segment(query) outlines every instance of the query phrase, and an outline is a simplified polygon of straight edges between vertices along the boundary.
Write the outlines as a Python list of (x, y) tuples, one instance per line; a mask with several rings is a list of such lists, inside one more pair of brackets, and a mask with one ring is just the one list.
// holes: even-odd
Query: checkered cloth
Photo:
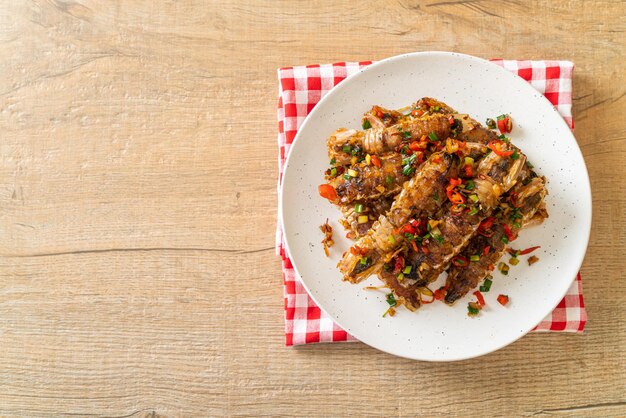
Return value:
[[(278, 69), (279, 89), (278, 112), (279, 176), (279, 194), (285, 159), (298, 130), (307, 115), (325, 94), (348, 76), (371, 64), (371, 60), (362, 62), (344, 62), (332, 64), (289, 67)], [(284, 281), (285, 323), (286, 346), (322, 342), (350, 341), (356, 339), (335, 324), (330, 317), (321, 310), (308, 295), (294, 269), (283, 245), (280, 221), (277, 230), (277, 253), (281, 256)], [(491, 61), (518, 75), (527, 81), (547, 98), (557, 109), (573, 130), (572, 108), (572, 81), (573, 63), (566, 61), (522, 61), (497, 59)], [(579, 273), (566, 295), (550, 315), (538, 324), (534, 331), (552, 331), (583, 332), (587, 317), (583, 301), (581, 278)]]

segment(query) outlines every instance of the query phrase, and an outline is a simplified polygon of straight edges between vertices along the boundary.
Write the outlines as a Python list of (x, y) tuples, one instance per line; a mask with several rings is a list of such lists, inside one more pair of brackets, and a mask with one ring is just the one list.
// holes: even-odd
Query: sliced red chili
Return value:
[(450, 125), (454, 125), (455, 121), (453, 115), (449, 115), (448, 118), (448, 122)]
[(473, 176), (473, 172), (472, 167), (471, 165), (465, 165), (464, 168), (465, 176), (467, 177), (471, 177)]
[(506, 295), (504, 295), (500, 294), (499, 296), (498, 294), (497, 300), (501, 305), (505, 306), (509, 301), (509, 297)]
[(380, 168), (382, 164), (381, 163), (380, 159), (375, 155), (371, 155), (371, 160), (372, 164), (378, 168)]
[(504, 224), (503, 227), (505, 233), (509, 241), (509, 242), (515, 240), (516, 236), (515, 235), (508, 224)]
[(464, 196), (458, 192), (453, 189), (462, 184), (462, 180), (458, 178), (451, 178), (446, 189), (447, 196), (450, 201), (455, 204), (464, 204), (465, 200)]
[(447, 196), (450, 201), (454, 204), (462, 204), (466, 201), (463, 195), (457, 191), (453, 190), (449, 190), (448, 192), (447, 190)]
[(457, 178), (451, 178), (447, 187), (446, 190), (451, 190), (458, 186), (462, 184), (463, 182), (461, 179)]
[(512, 130), (512, 121), (509, 115), (502, 115), (497, 118), (497, 126), (501, 133), (510, 133)]
[(438, 289), (434, 291), (434, 299), (437, 300), (443, 300), (445, 296), (447, 291), (447, 287), (445, 286), (443, 286)]
[(366, 255), (368, 251), (367, 250), (367, 249), (355, 245), (351, 247), (350, 248), (350, 252), (354, 255)]
[(408, 223), (412, 226), (417, 229), (420, 225), (420, 221), (414, 219), (410, 219)]
[(482, 253), (484, 257), (485, 256), (488, 255), (489, 252), (491, 247), (489, 246), (485, 246)]
[(519, 255), (524, 255), (529, 254), (536, 250), (537, 249), (542, 247), (539, 246), (533, 246), (535, 247), (530, 247), (519, 252)]
[(416, 230), (411, 224), (407, 223), (402, 228), (402, 233), (413, 234), (414, 234), (417, 232)]
[(494, 235), (494, 231), (490, 229), (493, 226), (495, 219), (494, 217), (488, 217), (482, 221), (478, 228), (478, 233), (486, 237), (490, 237)]
[(405, 263), (405, 261), (403, 257), (402, 256), (398, 256), (395, 260), (394, 267), (394, 274), (396, 274), (403, 270)]
[(485, 305), (485, 301), (483, 296), (481, 292), (480, 291), (476, 291), (472, 293), (476, 296), (479, 305), (482, 307), (486, 306)]
[(492, 227), (495, 221), (495, 217), (491, 216), (486, 218), (480, 223), (479, 227), (479, 231), (481, 229), (488, 229)]
[(420, 142), (414, 141), (409, 144), (409, 148), (413, 151), (421, 151), (423, 148)]
[(499, 156), (504, 157), (508, 157), (512, 155), (513, 155), (514, 151), (506, 151), (502, 150), (503, 142), (498, 140), (492, 140), (488, 145), (489, 149), (490, 149)]
[(416, 243), (414, 240), (411, 240), (410, 242), (412, 247), (415, 252), (418, 252), (419, 251)]
[(450, 209), (451, 214), (455, 216), (459, 216), (463, 214), (464, 210), (464, 206), (462, 205), (452, 205)]
[(331, 201), (336, 201), (338, 200), (338, 196), (333, 186), (329, 184), (323, 184), (318, 186), (318, 190), (321, 197), (325, 198)]
[(421, 249), (425, 255), (427, 255), (431, 252), (430, 251), (426, 245), (422, 245), (421, 248)]
[(452, 264), (458, 267), (467, 267), (469, 263), (467, 258), (463, 257), (464, 256), (456, 255), (452, 260)]

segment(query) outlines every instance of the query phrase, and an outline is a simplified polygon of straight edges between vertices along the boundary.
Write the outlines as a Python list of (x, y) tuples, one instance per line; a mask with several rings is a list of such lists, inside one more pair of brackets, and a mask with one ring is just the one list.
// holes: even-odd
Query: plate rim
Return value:
[[(278, 213), (283, 240), (282, 241), (288, 254), (297, 277), (302, 277), (297, 266), (297, 261), (292, 258), (290, 249), (289, 240), (285, 231), (284, 218), (286, 209), (285, 204), (285, 179), (293, 155), (292, 148), (300, 139), (306, 127), (314, 115), (322, 109), (321, 105), (331, 97), (350, 84), (351, 79), (358, 77), (367, 72), (395, 61), (425, 56), (438, 56), (459, 57), (491, 65), (497, 68), (529, 92), (536, 96), (537, 90), (529, 83), (510, 71), (488, 60), (467, 54), (445, 51), (420, 51), (396, 55), (375, 62), (359, 70), (345, 79), (326, 93), (308, 114), (299, 129), (291, 145), (290, 151), (285, 159), (280, 189)], [(460, 361), (483, 356), (499, 350), (517, 341), (534, 329), (543, 320), (543, 316), (537, 323), (533, 324), (522, 332), (518, 333), (511, 339), (482, 351), (466, 355), (459, 355), (442, 358), (430, 358), (413, 356), (390, 349), (383, 348), (374, 343), (367, 342), (358, 337), (353, 331), (350, 332), (358, 341), (378, 350), (392, 355), (413, 360), (433, 362), (447, 362)], [(590, 180), (586, 163), (578, 142), (573, 134), (572, 130), (559, 113), (559, 124), (563, 125), (574, 145), (573, 149), (580, 158), (588, 192), (584, 201), (588, 207), (588, 216), (583, 220), (586, 224), (583, 249), (576, 263), (576, 270), (580, 271), (588, 248), (593, 216), (593, 204)], [(299, 279), (309, 296), (321, 310), (325, 312), (335, 323), (343, 329), (347, 329), (336, 316), (324, 309), (310, 290), (304, 280)], [(578, 276), (574, 275), (561, 295), (544, 317), (556, 308)], [(544, 100), (551, 108), (556, 107), (541, 93), (537, 100)]]

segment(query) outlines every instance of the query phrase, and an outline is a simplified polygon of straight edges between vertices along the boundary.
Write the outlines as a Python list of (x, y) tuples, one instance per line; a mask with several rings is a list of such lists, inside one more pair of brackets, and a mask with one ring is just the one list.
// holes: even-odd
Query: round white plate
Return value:
[[(423, 52), (397, 56), (378, 62), (349, 77), (325, 96), (308, 116), (297, 134), (286, 163), (280, 208), (286, 245), (295, 269), (313, 300), (343, 328), (364, 343), (394, 355), (427, 361), (452, 361), (483, 355), (510, 344), (531, 330), (555, 307), (565, 294), (580, 268), (588, 242), (591, 222), (591, 195), (587, 170), (576, 141), (565, 122), (552, 105), (526, 82), (509, 71), (482, 59), (462, 54), (443, 52)], [(391, 109), (405, 106), (424, 96), (434, 97), (480, 121), (508, 112), (515, 122), (511, 140), (524, 151), (538, 173), (547, 177), (549, 194), (547, 204), (550, 217), (541, 225), (523, 230), (512, 246), (522, 249), (530, 246), (542, 245), (535, 253), (541, 261), (529, 267), (524, 255), (505, 277), (495, 270), (492, 290), (485, 294), (487, 305), (477, 318), (467, 317), (467, 302), (475, 298), (470, 294), (451, 307), (439, 302), (424, 306), (416, 312), (399, 309), (394, 317), (381, 317), (387, 308), (384, 291), (365, 290), (364, 286), (380, 284), (374, 276), (357, 286), (343, 281), (336, 265), (342, 254), (351, 245), (338, 221), (340, 214), (336, 207), (318, 195), (317, 186), (324, 182), (323, 172), (329, 165), (325, 139), (338, 127), (359, 128), (362, 115), (375, 103)], [(333, 227), (336, 243), (329, 258), (324, 256), (320, 226), (328, 218)], [(498, 294), (508, 294), (511, 302), (504, 308), (495, 301)]]

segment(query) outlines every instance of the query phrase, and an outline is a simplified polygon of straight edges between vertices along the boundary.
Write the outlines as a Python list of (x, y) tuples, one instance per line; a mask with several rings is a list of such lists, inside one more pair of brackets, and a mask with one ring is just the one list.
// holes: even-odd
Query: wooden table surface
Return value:
[[(422, 1), (360, 2), (347, 7), (336, 1), (307, 2), (261, 1), (206, 2), (172, 1), (3, 1), (0, 9), (0, 416), (89, 415), (128, 417), (151, 416), (320, 415), (615, 416), (626, 416), (626, 285), (624, 278), (626, 188), (625, 3), (600, 1), (570, 2)], [(358, 343), (285, 348), (284, 344), (282, 283), (279, 261), (274, 252), (276, 209), (276, 67), (334, 61), (376, 59), (417, 50), (453, 50), (486, 58), (567, 59), (576, 62), (574, 99), (575, 133), (591, 176), (594, 209), (592, 237), (582, 270), (589, 321), (584, 335), (534, 333), (487, 357), (449, 364), (421, 363), (393, 357)]]

